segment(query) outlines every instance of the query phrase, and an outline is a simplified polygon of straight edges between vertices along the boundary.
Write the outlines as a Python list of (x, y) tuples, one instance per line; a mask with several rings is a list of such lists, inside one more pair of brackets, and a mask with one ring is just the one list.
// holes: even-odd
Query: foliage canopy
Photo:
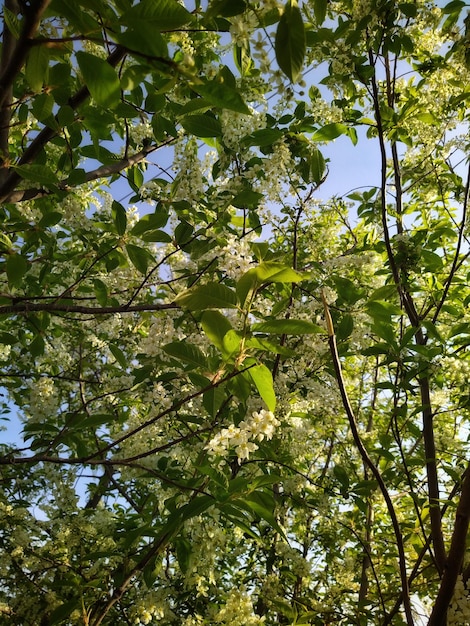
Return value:
[[(341, 0), (210, 0), (76, 0), (3, 0), (0, 70), (0, 367), (4, 422), (21, 430), (0, 445), (0, 624), (43, 625), (158, 624), (191, 626), (221, 624), (248, 626), (352, 624), (440, 625), (469, 623), (467, 532), (470, 513), (469, 430), (470, 319), (468, 197), (469, 20), (465, 2)], [(326, 199), (321, 191), (344, 140), (358, 162), (373, 152), (377, 161), (366, 185)]]

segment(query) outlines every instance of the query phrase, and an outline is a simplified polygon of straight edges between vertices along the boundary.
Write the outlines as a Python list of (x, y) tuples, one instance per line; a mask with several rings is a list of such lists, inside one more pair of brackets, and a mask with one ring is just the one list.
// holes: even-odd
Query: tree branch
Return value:
[[(51, 141), (59, 132), (49, 127), (44, 127), (32, 141), (18, 161), (17, 165), (27, 164), (33, 162), (39, 153), (47, 143)], [(0, 187), (0, 202), (6, 202), (10, 195), (15, 189), (17, 185), (23, 178), (15, 171), (11, 171), (4, 183)], [(89, 89), (84, 85), (75, 95), (71, 97), (68, 103), (71, 108), (75, 111), (89, 96)], [(123, 47), (117, 46), (113, 52), (108, 56), (107, 61), (113, 68), (123, 59), (127, 52)]]
[(36, 0), (29, 4), (25, 12), (24, 26), (17, 44), (13, 52), (10, 56), (9, 61), (4, 68), (0, 77), (0, 108), (2, 108), (9, 96), (10, 90), (17, 75), (20, 71), (24, 64), (31, 45), (31, 42), (39, 26), (43, 14), (51, 0)]
[(447, 620), (447, 611), (452, 598), (458, 575), (461, 571), (464, 557), (470, 517), (470, 464), (465, 473), (462, 489), (461, 497), (457, 508), (450, 548), (439, 590), (428, 624), (428, 626), (446, 626)]
[[(6, 168), (9, 166), (9, 159), (10, 155), (9, 148), (10, 127), (11, 115), (11, 107), (13, 96), (13, 85), (5, 86), (5, 95), (4, 100), (0, 108), (0, 185), (8, 173)], [(2, 50), (1, 55), (0, 75), (3, 75), (10, 63), (15, 49), (15, 39), (6, 24), (4, 19)], [(15, 15), (19, 13), (19, 8), (17, 0), (5, 0), (5, 10), (9, 10)]]
[(403, 601), (407, 624), (411, 626), (415, 625), (412, 613), (408, 583), (405, 553), (403, 539), (397, 516), (389, 493), (385, 483), (379, 470), (371, 458), (363, 443), (357, 427), (357, 421), (349, 400), (344, 381), (339, 356), (337, 349), (334, 328), (328, 305), (322, 290), (322, 297), (328, 334), (328, 340), (336, 376), (344, 408), (346, 412), (355, 444), (365, 465), (370, 469), (372, 474), (377, 482), (387, 507), (392, 523), (397, 545), (399, 566)]
[[(438, 572), (442, 573), (446, 558), (442, 529), (439, 500), (439, 483), (437, 469), (433, 419), (430, 398), (429, 379), (426, 375), (418, 378), (421, 397), (423, 424), (423, 435), (425, 448), (428, 491), (432, 540)], [(387, 178), (387, 158), (385, 144), (385, 131), (382, 122), (379, 93), (375, 73), (372, 78), (372, 87), (374, 111), (377, 126), (381, 157), (381, 217), (388, 260), (400, 300), (411, 324), (415, 329), (416, 344), (426, 346), (426, 338), (421, 328), (421, 321), (415, 306), (412, 296), (404, 286), (395, 258), (390, 239), (386, 200)], [(394, 159), (394, 166), (395, 183), (401, 178), (397, 160)], [(374, 65), (373, 54), (369, 48), (369, 60), (372, 67)], [(401, 211), (401, 204), (397, 208)]]
[(467, 172), (467, 177), (465, 189), (465, 196), (462, 211), (462, 217), (459, 229), (458, 239), (451, 269), (445, 282), (445, 286), (440, 300), (434, 313), (432, 321), (435, 324), (441, 310), (447, 299), (448, 292), (450, 288), (453, 278), (458, 267), (460, 251), (461, 250), (467, 222), (467, 215), (470, 190), (470, 162), (469, 164)]
[(97, 307), (69, 304), (61, 304), (57, 301), (52, 303), (38, 303), (26, 302), (15, 304), (0, 306), (0, 314), (27, 315), (33, 312), (40, 312), (44, 311), (52, 314), (71, 313), (75, 313), (91, 315), (105, 315), (117, 313), (126, 313), (150, 311), (157, 311), (180, 308), (177, 304), (173, 303), (163, 304), (144, 304)]
[[(176, 139), (172, 138), (162, 143), (147, 146), (129, 157), (118, 160), (112, 164), (103, 165), (86, 173), (84, 182), (89, 182), (116, 174), (137, 164), (144, 160), (148, 155), (161, 148), (173, 143)], [(16, 203), (29, 200), (32, 200), (52, 194), (50, 190), (39, 188), (32, 188), (30, 189), (13, 191), (3, 201), (10, 203)], [(66, 180), (62, 180), (58, 185), (59, 189), (66, 191), (73, 189), (76, 185), (70, 185)]]

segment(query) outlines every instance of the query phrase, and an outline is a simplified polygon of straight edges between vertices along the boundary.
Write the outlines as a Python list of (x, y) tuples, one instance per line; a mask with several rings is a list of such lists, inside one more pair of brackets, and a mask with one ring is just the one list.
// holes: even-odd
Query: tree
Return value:
[[(95, 0), (4, 0), (0, 72), (0, 175), (1, 219), (0, 360), (4, 420), (21, 424), (20, 434), (1, 445), (0, 624), (136, 624), (195, 625), (462, 624), (469, 622), (467, 535), (470, 507), (468, 443), (470, 347), (468, 204), (469, 23), (462, 0), (447, 3), (352, 0), (259, 1)], [(321, 189), (334, 162), (334, 140), (347, 140), (359, 159), (375, 150), (377, 165), (368, 185), (325, 200)]]

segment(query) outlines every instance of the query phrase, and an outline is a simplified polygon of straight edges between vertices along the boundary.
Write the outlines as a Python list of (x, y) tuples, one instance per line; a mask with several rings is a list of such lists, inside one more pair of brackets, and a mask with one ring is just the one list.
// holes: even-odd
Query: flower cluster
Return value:
[(233, 17), (231, 21), (230, 32), (233, 42), (240, 46), (242, 46), (247, 43), (253, 31), (258, 26), (258, 20), (255, 14), (252, 11)]
[(47, 378), (43, 377), (31, 383), (30, 387), (29, 404), (26, 414), (28, 418), (37, 421), (47, 418), (55, 414), (59, 405), (59, 401), (56, 387), (52, 378)]
[(257, 110), (250, 106), (250, 115), (239, 114), (225, 109), (221, 114), (220, 119), (222, 124), (223, 136), (223, 141), (227, 147), (239, 149), (239, 146), (241, 138), (265, 127), (266, 123), (266, 116), (264, 112)]
[(468, 591), (461, 575), (459, 576), (455, 586), (453, 598), (447, 614), (447, 622), (448, 626), (457, 625), (461, 625), (470, 623), (470, 599)]
[(276, 427), (280, 424), (272, 412), (262, 409), (260, 412), (254, 411), (248, 420), (240, 422), (238, 427), (231, 425), (223, 430), (210, 440), (206, 447), (210, 455), (215, 456), (226, 456), (230, 449), (234, 449), (239, 460), (248, 459), (250, 454), (259, 448), (253, 440), (261, 441), (265, 439), (270, 440), (273, 436)]
[(252, 601), (243, 588), (231, 591), (224, 606), (218, 612), (214, 617), (214, 623), (219, 624), (230, 624), (230, 626), (259, 626), (265, 622), (265, 618), (255, 615), (253, 607)]
[(132, 611), (133, 617), (133, 623), (137, 626), (144, 626), (162, 621), (166, 618), (167, 619), (171, 616), (171, 612), (169, 608), (167, 599), (163, 590), (160, 592), (151, 590), (141, 598), (137, 602)]

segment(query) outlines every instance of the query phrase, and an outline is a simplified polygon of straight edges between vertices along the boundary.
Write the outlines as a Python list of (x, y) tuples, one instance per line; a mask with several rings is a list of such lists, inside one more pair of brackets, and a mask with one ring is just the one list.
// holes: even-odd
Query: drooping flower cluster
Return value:
[(206, 447), (210, 455), (223, 457), (228, 455), (231, 449), (234, 449), (239, 461), (249, 458), (250, 454), (259, 448), (254, 441), (270, 440), (273, 436), (276, 428), (280, 423), (274, 416), (273, 412), (262, 409), (260, 412), (254, 411), (249, 419), (240, 422), (239, 426), (231, 425), (223, 430), (210, 440)]

